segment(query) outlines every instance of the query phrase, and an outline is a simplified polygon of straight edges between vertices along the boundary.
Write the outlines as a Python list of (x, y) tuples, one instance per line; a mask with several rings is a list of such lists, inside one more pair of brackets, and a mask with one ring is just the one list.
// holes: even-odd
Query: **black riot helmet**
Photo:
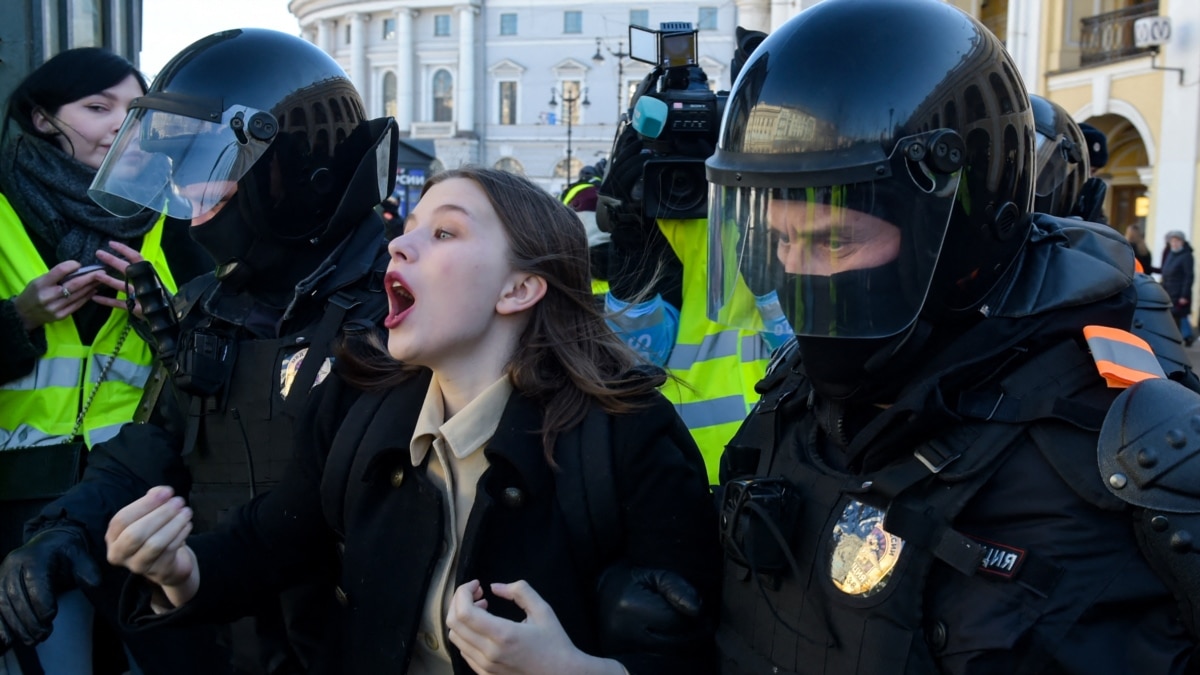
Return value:
[[(828, 379), (855, 383), (888, 346), (906, 340), (920, 320), (929, 325), (947, 324), (979, 307), (1010, 266), (1025, 242), (1032, 199), (1034, 130), (1026, 89), (1006, 49), (981, 23), (951, 5), (935, 0), (826, 0), (801, 12), (764, 39), (749, 56), (729, 94), (716, 151), (707, 161), (710, 196), (709, 316), (719, 322), (744, 325), (743, 280), (757, 294), (774, 289), (798, 337), (806, 363), (829, 365)], [(842, 358), (816, 358), (817, 347)]]
[(237, 29), (212, 34), (183, 49), (166, 65), (146, 95), (133, 101), (127, 118), (88, 193), (95, 201), (118, 215), (133, 213), (144, 207), (193, 222), (192, 234), (221, 264), (244, 263), (261, 278), (270, 273), (283, 289), (302, 278), (391, 191), (395, 139), (383, 149), (378, 137), (388, 136), (365, 121), (363, 102), (342, 68), (320, 49), (299, 37), (263, 29)]
[(1036, 170), (1034, 211), (1064, 217), (1075, 215), (1084, 184), (1090, 176), (1086, 141), (1080, 127), (1060, 105), (1038, 95), (1030, 95), (1036, 130)]

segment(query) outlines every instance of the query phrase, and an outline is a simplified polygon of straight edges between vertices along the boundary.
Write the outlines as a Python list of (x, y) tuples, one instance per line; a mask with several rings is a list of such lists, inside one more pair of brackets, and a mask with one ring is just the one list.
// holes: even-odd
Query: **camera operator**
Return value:
[[(742, 283), (737, 290), (745, 312), (753, 315), (751, 329), (735, 329), (712, 322), (705, 316), (708, 188), (703, 162), (716, 148), (716, 134), (725, 94), (714, 94), (696, 58), (695, 30), (688, 23), (665, 23), (658, 31), (630, 26), (631, 57), (655, 65), (633, 96), (633, 116), (619, 127), (614, 143), (611, 163), (600, 187), (597, 221), (601, 229), (611, 233), (612, 252), (608, 273), (610, 290), (605, 299), (614, 329), (651, 362), (665, 367), (672, 376), (662, 391), (676, 406), (705, 457), (711, 481), (715, 483), (718, 457), (756, 398), (753, 385), (763, 376), (770, 351), (792, 333), (770, 289), (759, 299)], [(764, 34), (739, 28), (733, 73)], [(655, 44), (654, 54), (641, 53), (639, 45)]]

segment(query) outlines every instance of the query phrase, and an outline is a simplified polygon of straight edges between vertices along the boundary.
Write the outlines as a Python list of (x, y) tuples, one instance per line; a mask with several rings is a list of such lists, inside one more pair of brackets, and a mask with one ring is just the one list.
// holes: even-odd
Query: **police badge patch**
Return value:
[[(309, 348), (305, 347), (283, 358), (280, 374), (280, 394), (282, 399), (286, 401), (293, 382), (299, 372)], [(313, 387), (321, 383), (330, 373), (332, 365), (332, 360), (327, 358), (318, 371), (313, 383)]]
[(870, 597), (885, 588), (902, 551), (904, 540), (883, 530), (884, 511), (852, 499), (847, 504), (831, 533), (832, 540), (830, 566), (830, 577), (834, 585), (845, 594), (861, 597)]

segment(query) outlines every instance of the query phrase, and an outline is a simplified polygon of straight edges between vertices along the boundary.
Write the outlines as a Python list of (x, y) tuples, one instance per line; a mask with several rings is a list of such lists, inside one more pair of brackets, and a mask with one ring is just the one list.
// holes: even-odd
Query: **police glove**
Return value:
[(52, 632), (52, 622), (57, 613), (56, 596), (80, 585), (95, 586), (101, 583), (101, 569), (89, 553), (84, 533), (75, 527), (63, 526), (42, 531), (25, 544), (9, 553), (0, 565), (0, 648), (6, 649), (17, 642), (32, 646), (45, 640)]
[(598, 583), (598, 596), (600, 645), (604, 653), (615, 654), (658, 649), (695, 640), (703, 636), (705, 631), (702, 615), (702, 602), (699, 592), (681, 576), (668, 570), (643, 568), (620, 564), (606, 570)]

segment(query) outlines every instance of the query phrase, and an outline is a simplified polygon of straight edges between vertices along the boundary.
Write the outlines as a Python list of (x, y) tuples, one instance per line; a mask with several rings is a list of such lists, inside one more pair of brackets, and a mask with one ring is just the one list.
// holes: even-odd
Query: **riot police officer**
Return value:
[(930, 0), (827, 0), (800, 13), (765, 39), (750, 57), (730, 94), (719, 147), (706, 166), (713, 187), (710, 210), (710, 315), (736, 320), (736, 308), (722, 303), (740, 274), (770, 277), (797, 338), (779, 351), (759, 390), (763, 396), (722, 456), (721, 525), (727, 563), (719, 644), (724, 673), (894, 673), (1181, 672), (1194, 649), (1169, 592), (1138, 551), (1130, 511), (1104, 488), (1096, 464), (1097, 431), (1113, 398), (1085, 345), (1085, 326), (1109, 336), (1130, 325), (1135, 303), (1132, 251), (1116, 232), (1081, 221), (1033, 213), (1035, 129), (1028, 96), (1009, 54), (985, 26), (949, 4)]
[[(1100, 179), (1091, 176), (1088, 143), (1081, 128), (1060, 105), (1041, 96), (1031, 94), (1030, 98), (1037, 135), (1034, 210), (1041, 213), (1087, 220), (1089, 215), (1095, 215), (1096, 185), (1104, 186)], [(1200, 392), (1200, 380), (1193, 371), (1177, 321), (1171, 311), (1172, 303), (1168, 292), (1144, 269), (1139, 269), (1134, 275), (1137, 303), (1130, 331), (1147, 342), (1167, 377), (1195, 391)], [(1101, 186), (1098, 198), (1102, 203), (1104, 191)]]
[[(168, 483), (187, 496), (199, 530), (213, 528), (224, 512), (267, 490), (279, 480), (291, 454), (291, 428), (309, 390), (327, 374), (334, 344), (347, 332), (369, 330), (387, 311), (380, 280), (387, 261), (382, 223), (374, 208), (393, 190), (397, 139), (395, 124), (391, 119), (366, 120), (361, 99), (342, 69), (320, 49), (297, 37), (266, 30), (248, 29), (215, 33), (184, 49), (167, 65), (144, 97), (136, 100), (88, 194), (114, 213), (136, 212), (144, 207), (191, 220), (191, 236), (212, 255), (216, 270), (182, 287), (170, 307), (154, 308), (153, 282), (139, 294), (169, 379), (160, 393), (152, 385), (147, 391), (148, 424), (128, 425), (117, 437), (93, 450), (84, 480), (27, 525), (28, 542), (8, 557), (0, 570), (0, 634), (5, 642), (41, 640), (48, 632), (56, 592), (82, 584), (102, 614), (115, 616), (114, 592), (124, 575), (96, 561), (104, 557), (103, 534), (112, 513), (150, 486)], [(332, 585), (284, 596), (282, 612), (265, 607), (244, 658), (241, 638), (235, 638), (235, 662), (239, 671), (301, 672), (320, 633), (327, 602), (333, 602)], [(144, 672), (220, 672), (231, 667), (208, 642), (189, 651), (154, 633), (127, 642)]]

